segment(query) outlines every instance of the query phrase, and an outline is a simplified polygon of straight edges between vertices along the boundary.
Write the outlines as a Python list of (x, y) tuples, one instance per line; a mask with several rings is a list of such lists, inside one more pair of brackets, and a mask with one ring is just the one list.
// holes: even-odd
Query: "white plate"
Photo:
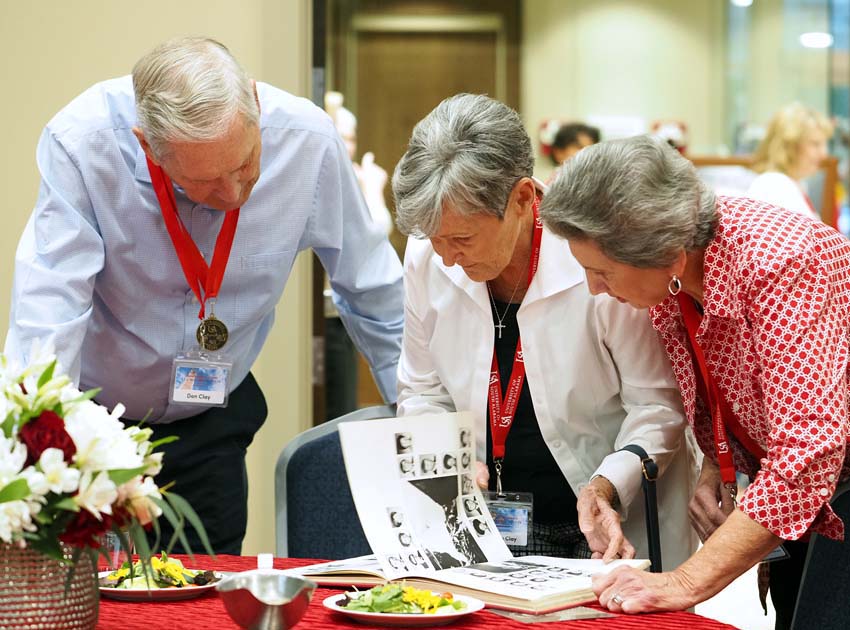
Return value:
[[(149, 589), (145, 587), (128, 589), (124, 588), (99, 587), (101, 596), (117, 600), (130, 601), (171, 601), (189, 599), (198, 597), (215, 588), (220, 580), (201, 586), (196, 586), (157, 588)], [(102, 571), (98, 573), (98, 578), (107, 577), (112, 571)], [(216, 576), (223, 577), (220, 573), (216, 572)], [(194, 571), (198, 569), (186, 569)]]
[(336, 603), (340, 600), (344, 601), (345, 595), (337, 594), (323, 599), (323, 606), (336, 612), (346, 615), (359, 622), (369, 624), (389, 626), (436, 626), (450, 623), (461, 617), (474, 613), (484, 608), (485, 604), (481, 600), (471, 597), (460, 595), (454, 595), (454, 600), (467, 603), (464, 609), (432, 614), (418, 613), (400, 614), (367, 612), (351, 610)]

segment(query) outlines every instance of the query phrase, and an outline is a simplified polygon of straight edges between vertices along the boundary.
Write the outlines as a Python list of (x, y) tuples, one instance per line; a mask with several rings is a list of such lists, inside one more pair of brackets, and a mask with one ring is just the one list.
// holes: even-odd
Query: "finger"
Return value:
[(366, 152), (363, 156), (361, 161), (362, 167), (366, 168), (370, 166), (374, 163), (374, 156), (373, 152)]
[(607, 563), (619, 557), (624, 538), (621, 531), (618, 526), (617, 528), (609, 528), (608, 532), (609, 536), (609, 542), (602, 560)]
[(489, 486), (489, 469), (482, 461), (475, 461), (475, 476), (476, 484), (481, 488), (486, 490)]
[(636, 551), (633, 545), (624, 537), (620, 552), (621, 558), (626, 559), (633, 559), (636, 555)]
[(591, 559), (600, 559), (604, 558), (602, 553), (597, 551), (593, 551), (591, 554)]

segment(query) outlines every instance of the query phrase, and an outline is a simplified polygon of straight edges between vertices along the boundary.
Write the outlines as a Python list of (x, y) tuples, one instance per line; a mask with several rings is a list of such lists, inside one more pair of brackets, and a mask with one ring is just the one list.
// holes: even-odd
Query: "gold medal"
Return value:
[(205, 350), (213, 352), (222, 348), (226, 343), (228, 339), (228, 330), (225, 324), (213, 315), (210, 315), (199, 324), (196, 334), (196, 338), (200, 346)]

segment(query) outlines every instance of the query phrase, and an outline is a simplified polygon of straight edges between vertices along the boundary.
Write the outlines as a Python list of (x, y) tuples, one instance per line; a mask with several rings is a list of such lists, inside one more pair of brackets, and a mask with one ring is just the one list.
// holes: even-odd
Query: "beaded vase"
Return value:
[[(70, 630), (93, 630), (97, 624), (99, 596), (94, 566), (88, 552), (80, 555), (70, 583), (66, 584), (70, 567), (29, 548), (22, 549), (15, 545), (0, 543), (0, 628), (12, 630), (44, 630), (60, 628)], [(62, 544), (64, 557), (70, 562), (74, 549)]]

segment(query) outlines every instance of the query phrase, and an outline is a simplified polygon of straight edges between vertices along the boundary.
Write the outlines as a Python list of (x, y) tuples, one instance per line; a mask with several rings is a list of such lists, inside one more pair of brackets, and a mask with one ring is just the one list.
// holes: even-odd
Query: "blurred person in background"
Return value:
[[(655, 574), (620, 569), (593, 581), (600, 604), (620, 613), (686, 609), (713, 596), (782, 543), (790, 558), (768, 564), (770, 592), (776, 612), (776, 629), (790, 628), (811, 532), (840, 541), (846, 527), (829, 504), (838, 483), (850, 478), (848, 455), (848, 354), (850, 323), (850, 243), (834, 229), (792, 211), (742, 197), (719, 197), (701, 182), (693, 165), (660, 139), (642, 136), (593, 146), (569, 162), (542, 202), (541, 217), (554, 233), (569, 240), (569, 248), (584, 270), (592, 294), (607, 294), (649, 313), (673, 366), (688, 417), (704, 456), (700, 478), (690, 506), (692, 523), (705, 545), (676, 570)], [(753, 479), (741, 497), (737, 497), (736, 470)]]
[(460, 94), (445, 100), (415, 126), (407, 151), (396, 167), (393, 183), (399, 232), (410, 235), (405, 253), (405, 325), (399, 371), (399, 416), (469, 410), (474, 414), (477, 458), (482, 464), (478, 484), (495, 491), (533, 493), (533, 516), (526, 546), (510, 544), (514, 555), (614, 558), (648, 554), (643, 501), (639, 500), (642, 475), (640, 458), (619, 448), (632, 444), (642, 446), (665, 473), (658, 483), (663, 561), (675, 567), (694, 551), (697, 538), (688, 526), (687, 505), (692, 486), (692, 461), (686, 444), (681, 402), (670, 365), (646, 315), (605, 296), (590, 296), (580, 267), (562, 242), (540, 224), (536, 211), (546, 188), (532, 177), (533, 157), (531, 141), (518, 114), (504, 104), (482, 95)]
[(819, 170), (821, 162), (827, 155), (827, 143), (833, 132), (833, 127), (829, 120), (820, 112), (797, 103), (792, 103), (776, 113), (769, 123), (765, 136), (755, 151), (753, 168), (759, 175), (752, 183), (746, 193), (747, 197), (764, 201), (815, 218), (819, 215), (807, 193), (805, 181)]
[(582, 123), (575, 122), (561, 125), (549, 146), (549, 157), (556, 168), (546, 183), (551, 183), (557, 175), (560, 165), (584, 148), (600, 142), (600, 133), (598, 128)]

